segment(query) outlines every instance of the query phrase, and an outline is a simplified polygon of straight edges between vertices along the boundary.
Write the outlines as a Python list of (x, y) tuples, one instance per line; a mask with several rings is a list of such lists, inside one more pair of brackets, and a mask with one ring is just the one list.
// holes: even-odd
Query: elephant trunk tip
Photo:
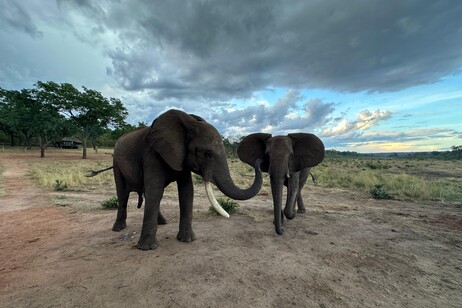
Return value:
[(284, 208), (284, 216), (288, 219), (290, 220), (295, 218), (296, 214), (296, 212), (295, 211), (291, 211), (286, 208), (285, 210)]

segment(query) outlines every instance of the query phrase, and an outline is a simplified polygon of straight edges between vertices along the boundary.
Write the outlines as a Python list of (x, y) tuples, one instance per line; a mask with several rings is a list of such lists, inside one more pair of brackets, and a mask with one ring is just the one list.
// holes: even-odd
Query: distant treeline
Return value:
[(452, 146), (452, 150), (448, 151), (440, 151), (418, 152), (402, 152), (380, 153), (360, 153), (352, 151), (348, 151), (326, 150), (326, 157), (330, 157), (333, 158), (338, 157), (361, 158), (392, 158), (427, 159), (441, 159), (446, 160), (461, 159), (462, 146)]

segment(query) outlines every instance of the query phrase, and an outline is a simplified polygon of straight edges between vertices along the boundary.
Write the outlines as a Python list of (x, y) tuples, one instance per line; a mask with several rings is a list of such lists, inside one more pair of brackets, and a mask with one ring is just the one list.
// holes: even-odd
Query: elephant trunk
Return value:
[(275, 229), (277, 234), (281, 235), (285, 232), (282, 226), (282, 219), (283, 221), (282, 212), (282, 205), (283, 185), (284, 181), (283, 177), (275, 177), (271, 176), (270, 180), (271, 184), (271, 189), (273, 198), (274, 210), (274, 221)]
[(218, 188), (221, 192), (227, 196), (232, 199), (239, 200), (245, 200), (249, 199), (253, 197), (258, 193), (261, 188), (263, 180), (262, 177), (262, 173), (260, 169), (261, 160), (259, 159), (256, 161), (254, 166), (255, 170), (255, 178), (253, 183), (250, 187), (246, 189), (242, 189), (236, 186), (233, 181), (230, 174), (226, 160), (225, 158), (221, 168), (216, 169), (220, 170), (213, 174), (213, 182)]

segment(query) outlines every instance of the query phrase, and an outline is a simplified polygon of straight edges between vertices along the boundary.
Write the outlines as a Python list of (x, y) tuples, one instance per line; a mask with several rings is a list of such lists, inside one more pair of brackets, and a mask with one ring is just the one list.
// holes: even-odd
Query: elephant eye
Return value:
[(206, 159), (210, 159), (214, 156), (213, 155), (212, 151), (208, 150), (203, 150), (196, 148), (196, 149), (195, 153), (197, 157), (200, 157)]
[(210, 159), (213, 156), (211, 151), (204, 151), (203, 154), (204, 158)]

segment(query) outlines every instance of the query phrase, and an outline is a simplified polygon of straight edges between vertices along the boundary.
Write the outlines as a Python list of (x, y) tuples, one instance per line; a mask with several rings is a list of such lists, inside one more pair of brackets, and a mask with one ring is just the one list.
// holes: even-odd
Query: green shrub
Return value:
[(117, 197), (112, 197), (108, 199), (101, 202), (101, 204), (104, 208), (109, 209), (114, 209), (118, 208), (118, 201)]
[(376, 199), (393, 199), (393, 196), (386, 191), (383, 187), (383, 184), (378, 184), (374, 185), (374, 189), (373, 187), (370, 192), (373, 198)]
[[(221, 197), (217, 198), (217, 200), (218, 202), (225, 211), (230, 215), (236, 213), (239, 209), (239, 204), (235, 201), (228, 198), (220, 198)], [(216, 210), (213, 206), (209, 206), (209, 212), (211, 213), (218, 214)]]
[(202, 184), (203, 182), (203, 180), (202, 176), (193, 173), (192, 176), (193, 174), (193, 183), (198, 184)]
[(60, 180), (55, 180), (54, 189), (57, 191), (63, 191), (68, 189), (69, 188), (68, 184), (64, 181)]
[(380, 161), (367, 161), (366, 164), (367, 167), (373, 170), (377, 170), (388, 169), (391, 167), (389, 165), (385, 163), (385, 164)]

